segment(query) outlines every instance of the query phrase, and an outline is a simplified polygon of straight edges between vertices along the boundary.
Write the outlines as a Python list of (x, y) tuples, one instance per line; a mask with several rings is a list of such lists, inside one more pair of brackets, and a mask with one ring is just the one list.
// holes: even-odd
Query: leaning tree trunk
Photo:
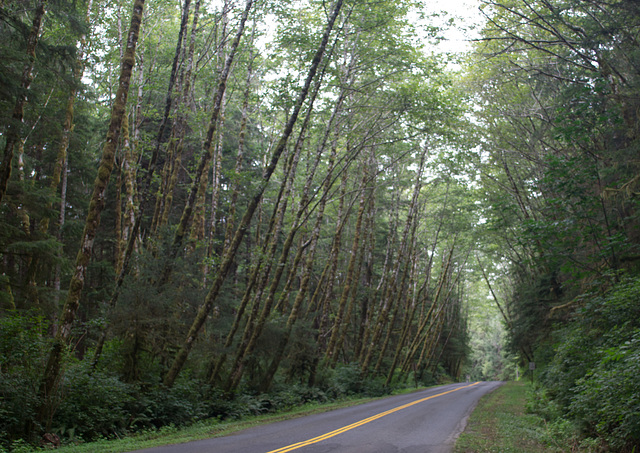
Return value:
[(402, 264), (402, 256), (407, 253), (410, 232), (413, 231), (413, 226), (414, 218), (417, 214), (417, 208), (418, 200), (422, 186), (422, 177), (426, 160), (427, 151), (425, 147), (421, 156), (421, 160), (412, 198), (406, 220), (402, 239), (399, 248), (397, 263), (391, 277), (386, 289), (383, 294), (382, 307), (372, 331), (367, 350), (367, 352), (361, 365), (361, 370), (364, 376), (368, 373), (370, 364), (374, 353), (378, 348), (378, 343), (384, 329), (389, 321), (388, 316), (393, 304), (392, 299), (393, 290), (396, 288)]
[[(58, 153), (50, 184), (50, 188), (52, 192), (56, 192), (63, 176), (63, 173), (66, 169), (68, 146), (69, 148), (70, 138), (74, 128), (74, 108), (79, 86), (84, 73), (84, 56), (86, 45), (86, 36), (84, 33), (80, 40), (80, 46), (74, 69), (73, 84), (68, 96), (62, 133), (58, 149)], [(47, 232), (49, 225), (49, 217), (45, 217), (40, 224), (40, 229), (43, 233)], [(88, 25), (93, 2), (94, 1), (90, 0), (87, 6), (86, 21)]]
[[(317, 329), (316, 336), (316, 349), (318, 355), (323, 354), (326, 349), (326, 338), (328, 334), (329, 324), (330, 303), (333, 296), (333, 292), (337, 274), (339, 254), (341, 248), (343, 233), (348, 220), (349, 207), (345, 208), (346, 191), (347, 183), (347, 175), (346, 171), (342, 174), (339, 190), (339, 199), (336, 218), (337, 222), (336, 231), (332, 239), (332, 243), (328, 258), (315, 289), (310, 299), (308, 309), (309, 313), (315, 310), (314, 328)], [(338, 147), (334, 140), (333, 148)]]
[[(409, 284), (410, 292), (407, 296), (407, 301), (400, 334), (397, 342), (393, 360), (388, 372), (385, 383), (386, 387), (390, 385), (397, 365), (400, 359), (402, 351), (405, 349), (409, 334), (411, 330), (414, 320), (419, 298), (426, 284), (417, 290), (417, 281), (418, 275), (417, 266), (418, 256), (414, 254), (411, 260), (411, 274)], [(427, 266), (425, 282), (429, 280), (428, 276), (430, 272), (430, 260), (427, 260)]]
[[(412, 308), (410, 305), (411, 298), (407, 297), (407, 288), (411, 283), (407, 284), (407, 280), (411, 272), (414, 261), (416, 246), (416, 233), (418, 222), (417, 216), (415, 216), (411, 228), (411, 247), (403, 255), (398, 257), (398, 260), (404, 260), (404, 268), (402, 280), (395, 291), (395, 302), (394, 311), (382, 346), (379, 353), (378, 360), (374, 368), (374, 375), (379, 374), (398, 316), (400, 312), (401, 302), (404, 300), (408, 301), (405, 304), (403, 328), (401, 330), (400, 338), (397, 339), (398, 345), (403, 344), (402, 331), (405, 330), (404, 324), (409, 324), (408, 320)], [(391, 367), (390, 375), (392, 375), (395, 367), (395, 359)]]
[(394, 301), (392, 304), (394, 308), (384, 340), (378, 354), (378, 359), (374, 367), (373, 372), (374, 375), (378, 375), (382, 366), (383, 361), (393, 333), (401, 307), (401, 302), (405, 295), (406, 280), (408, 277), (410, 267), (412, 259), (413, 250), (409, 250), (407, 254), (409, 255), (403, 260), (405, 261), (404, 265), (403, 276), (399, 285), (394, 290)]
[[(251, 294), (253, 293), (263, 261), (266, 254), (267, 243), (262, 251), (259, 255), (258, 261), (254, 266), (247, 284), (247, 289), (239, 306), (232, 326), (226, 338), (224, 349), (230, 348), (236, 332), (242, 319)], [(237, 198), (239, 190), (239, 184), (235, 184), (233, 191), (229, 213), (229, 219), (225, 236), (225, 249), (227, 248), (232, 238), (232, 233), (231, 229), (233, 225), (235, 215)], [(226, 359), (226, 353), (223, 353), (215, 362), (209, 381), (210, 383), (214, 383), (219, 375), (221, 367)], [(239, 138), (238, 156), (236, 162), (236, 174), (239, 174), (241, 153), (244, 148), (244, 128), (241, 127)], [(243, 106), (243, 115), (241, 126), (246, 126), (246, 109), (248, 105), (248, 89), (249, 75), (247, 81), (247, 91), (245, 91), (245, 100)], [(313, 169), (309, 173), (314, 175), (324, 148), (324, 142), (318, 149)], [(307, 127), (303, 127), (297, 143), (296, 148), (300, 148), (302, 138)], [(307, 191), (312, 178), (307, 178), (307, 183), (303, 190), (303, 194), (309, 192)], [(272, 233), (272, 227), (270, 227), (266, 237), (273, 237), (279, 235)], [(288, 168), (292, 165), (297, 153), (293, 153)], [(318, 81), (314, 94), (315, 97), (321, 84)], [(309, 108), (305, 122), (307, 122), (312, 110)], [(277, 205), (279, 205), (282, 195), (277, 196)], [(306, 201), (301, 201), (300, 205), (305, 205)], [(281, 193), (285, 189), (284, 184), (281, 188)], [(285, 170), (285, 175), (289, 174), (289, 170)], [(335, 117), (335, 111), (332, 119)]]
[(184, 239), (188, 232), (188, 228), (191, 221), (202, 179), (209, 166), (213, 151), (213, 142), (218, 128), (220, 115), (222, 110), (227, 86), (227, 82), (236, 53), (245, 28), (246, 21), (253, 4), (253, 0), (247, 0), (234, 40), (231, 44), (219, 81), (208, 129), (203, 147), (204, 152), (193, 177), (191, 188), (179, 222), (175, 232), (167, 261), (157, 285), (162, 287), (168, 280), (172, 271), (172, 264), (180, 249)]
[(367, 308), (366, 306), (367, 314), (362, 324), (362, 332), (359, 333), (359, 342), (360, 344), (357, 356), (359, 364), (363, 362), (369, 350), (368, 345), (375, 326), (375, 305), (379, 295), (384, 294), (389, 283), (393, 258), (397, 248), (396, 244), (400, 221), (399, 217), (400, 205), (399, 185), (394, 192), (392, 200), (392, 207), (393, 211), (390, 215), (392, 221), (389, 230), (385, 253), (385, 257), (380, 274), (381, 276), (372, 294), (371, 300), (366, 300)]
[(178, 67), (184, 39), (184, 34), (188, 27), (188, 20), (191, 0), (184, 0), (181, 17), (181, 22), (171, 71), (167, 91), (165, 98), (165, 104), (164, 113), (159, 127), (154, 150), (149, 165), (148, 173), (143, 188), (148, 189), (153, 175), (161, 146), (165, 139), (166, 131), (166, 127), (168, 123), (173, 103), (173, 93), (178, 73)]
[[(250, 312), (237, 353), (237, 357), (244, 350), (251, 334), (251, 329), (258, 315), (262, 294), (266, 288), (275, 257), (277, 246), (277, 239), (280, 235), (284, 220), (288, 196), (287, 192), (292, 183), (294, 168), (297, 164), (298, 149), (291, 154), (285, 166), (284, 175), (285, 183), (281, 184), (280, 190), (274, 204), (274, 209), (260, 250), (257, 254), (257, 259), (252, 263), (243, 296), (236, 312), (233, 323), (226, 337), (224, 349), (228, 349), (232, 344), (250, 301), (253, 300)], [(227, 354), (223, 352), (215, 361), (211, 368), (213, 370), (209, 374), (209, 382), (215, 382), (223, 365), (227, 358)], [(231, 245), (232, 237), (224, 243), (223, 256)]]
[(345, 279), (334, 320), (333, 319), (332, 333), (325, 351), (325, 360), (332, 366), (336, 363), (338, 351), (344, 340), (341, 336), (344, 332), (342, 330), (342, 323), (354, 278), (355, 269), (358, 255), (363, 251), (359, 252), (362, 226), (367, 198), (366, 193), (367, 179), (369, 178), (367, 164), (365, 163), (360, 189), (360, 198), (359, 205), (351, 251), (348, 263)]
[[(240, 125), (238, 136), (238, 145), (234, 170), (234, 174), (238, 177), (242, 170), (242, 163), (244, 158), (246, 135), (247, 131), (249, 107), (249, 102), (251, 91), (251, 85), (253, 78), (253, 65), (256, 58), (252, 47), (250, 48), (249, 63), (247, 69), (247, 74), (243, 96)], [(223, 246), (223, 250), (228, 247), (233, 236), (237, 206), (237, 200), (242, 186), (235, 178), (232, 182), (231, 194), (225, 229), (225, 236)], [(211, 256), (212, 250), (208, 249), (208, 256)], [(252, 34), (251, 43), (255, 41), (254, 35)], [(212, 241), (209, 241), (209, 247), (212, 248)], [(253, 28), (255, 34), (255, 24)]]
[[(302, 218), (307, 209), (310, 197), (311, 187), (320, 158), (320, 150), (312, 167), (308, 173), (305, 185), (303, 189), (295, 219), (282, 248), (280, 257), (266, 299), (259, 317), (255, 323), (251, 318), (247, 325), (247, 334), (240, 346), (231, 373), (227, 390), (234, 390), (240, 382), (244, 369), (244, 361), (253, 351), (261, 334), (267, 319), (271, 312), (275, 298), (275, 294), (281, 280), (295, 236), (302, 224)], [(321, 87), (324, 74), (324, 70), (317, 80), (307, 108), (307, 113), (299, 132), (298, 139), (288, 165), (289, 171), (284, 183), (283, 204), (286, 208), (286, 201), (289, 197), (292, 190), (296, 169), (306, 133), (312, 115), (314, 103)], [(297, 268), (302, 256), (296, 253), (292, 270), (293, 274), (297, 272)], [(274, 247), (271, 253), (275, 254), (275, 247), (279, 233), (272, 236)], [(284, 216), (284, 207), (280, 214)], [(278, 219), (281, 224), (283, 219)]]
[[(145, 203), (139, 203), (137, 215), (135, 211), (135, 171), (132, 167), (133, 159), (133, 154), (129, 148), (129, 160), (125, 155), (125, 183), (127, 187), (127, 208), (125, 212), (126, 218), (125, 224), (126, 232), (123, 236), (123, 243), (127, 243), (122, 253), (120, 268), (116, 278), (115, 286), (108, 304), (108, 310), (112, 309), (117, 303), (122, 285), (129, 272), (133, 255), (139, 235), (142, 220), (144, 216)], [(148, 164), (145, 175), (141, 182), (139, 193), (145, 197), (150, 188), (156, 168), (161, 146), (165, 136), (166, 126), (168, 122), (173, 104), (173, 94), (176, 84), (176, 79), (178, 75), (178, 68), (183, 47), (184, 36), (187, 26), (191, 0), (184, 0), (182, 11), (180, 28), (166, 95), (164, 113), (159, 128), (152, 156)], [(106, 326), (102, 331), (94, 352), (92, 367), (95, 368), (100, 358), (108, 330)], [(136, 110), (136, 117), (140, 118), (140, 105), (143, 68), (140, 61), (138, 104)], [(133, 144), (137, 149), (139, 134), (139, 130), (137, 122), (134, 128)], [(200, 4), (199, 0), (196, 5), (196, 12), (194, 16), (194, 29), (197, 22), (197, 12)], [(190, 56), (192, 56), (192, 48), (190, 47)]]
[(195, 46), (197, 35), (201, 1), (199, 0), (195, 4), (192, 21), (189, 45), (186, 55), (186, 60), (183, 64), (179, 85), (181, 89), (181, 95), (175, 107), (176, 114), (167, 151), (167, 159), (165, 163), (165, 173), (162, 178), (161, 184), (162, 194), (158, 194), (151, 230), (154, 233), (158, 227), (167, 224), (171, 209), (175, 190), (177, 185), (179, 172), (181, 168), (181, 161), (184, 148), (184, 142), (187, 126), (189, 98), (192, 94)]
[[(156, 168), (161, 146), (165, 138), (166, 125), (168, 123), (173, 103), (173, 93), (178, 73), (178, 68), (185, 32), (187, 25), (191, 0), (184, 0), (181, 18), (181, 25), (179, 30), (177, 42), (165, 100), (165, 107), (163, 117), (160, 124), (156, 140), (155, 146), (148, 164), (146, 173), (140, 185), (140, 195), (145, 196), (150, 188)], [(130, 229), (130, 234), (124, 254), (122, 262), (122, 267), (116, 280), (116, 287), (112, 295), (110, 304), (115, 304), (119, 296), (119, 291), (124, 279), (128, 273), (131, 259), (135, 245), (144, 215), (144, 209), (145, 203), (141, 203), (133, 225)]]
[(71, 336), (73, 323), (79, 306), (87, 269), (90, 261), (96, 234), (105, 202), (107, 185), (114, 166), (116, 150), (128, 95), (132, 70), (135, 63), (135, 54), (144, 8), (144, 0), (135, 0), (126, 45), (126, 49), (122, 62), (118, 89), (112, 110), (110, 122), (100, 164), (95, 182), (79, 250), (76, 259), (75, 269), (70, 284), (66, 300), (62, 311), (56, 336), (49, 354), (43, 378), (40, 385), (39, 394), (41, 401), (36, 420), (41, 423), (47, 423), (53, 412), (52, 394), (59, 380), (63, 354)]
[[(335, 155), (332, 155), (329, 160), (329, 166), (324, 186), (325, 190), (320, 201), (316, 222), (309, 243), (309, 250), (305, 261), (299, 288), (287, 321), (285, 331), (279, 342), (269, 367), (262, 381), (263, 389), (267, 391), (278, 369), (298, 317), (301, 305), (308, 292), (316, 250), (316, 246), (320, 235), (321, 225), (324, 218), (324, 212), (329, 190), (331, 186), (332, 174), (334, 166)], [(303, 251), (301, 246), (294, 262), (299, 264)], [(318, 151), (316, 162), (320, 159), (324, 146), (324, 142)], [(292, 283), (288, 280), (287, 287)], [(315, 167), (312, 172), (315, 173)], [(292, 280), (293, 275), (289, 277)], [(281, 299), (287, 296), (283, 295)], [(291, 274), (295, 274), (294, 270)]]
[[(375, 197), (371, 197), (367, 214), (367, 225), (364, 230), (367, 231), (367, 244), (363, 260), (364, 274), (361, 281), (358, 285), (364, 294), (359, 305), (359, 316), (358, 329), (353, 350), (354, 361), (358, 361), (361, 357), (363, 346), (365, 343), (365, 334), (368, 330), (370, 319), (370, 289), (372, 285), (373, 275), (373, 260), (375, 245), (375, 220), (376, 216)], [(375, 180), (371, 183), (375, 188)], [(377, 164), (375, 158), (373, 164)]]
[(211, 288), (199, 310), (190, 328), (187, 336), (163, 381), (167, 387), (171, 387), (185, 363), (196, 339), (216, 300), (233, 262), (238, 249), (242, 241), (261, 199), (288, 141), (312, 82), (325, 52), (326, 47), (335, 22), (343, 4), (343, 0), (337, 0), (323, 35), (322, 40), (312, 62), (305, 82), (283, 132), (275, 148), (270, 162), (263, 175), (258, 191), (251, 199), (243, 217), (229, 246), (223, 255), (219, 268), (213, 281)]
[(426, 342), (435, 324), (441, 305), (438, 305), (441, 299), (441, 294), (446, 283), (450, 268), (453, 258), (453, 254), (455, 247), (451, 247), (448, 258), (444, 265), (433, 299), (432, 303), (429, 309), (422, 319), (412, 342), (409, 347), (401, 368), (401, 376), (409, 371), (412, 361), (413, 361), (421, 343)]

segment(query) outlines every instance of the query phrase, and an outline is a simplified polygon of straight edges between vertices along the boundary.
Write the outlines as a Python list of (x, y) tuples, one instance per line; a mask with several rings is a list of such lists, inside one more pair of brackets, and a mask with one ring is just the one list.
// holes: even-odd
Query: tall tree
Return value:
[(334, 25), (342, 7), (342, 0), (337, 0), (334, 5), (318, 49), (313, 59), (306, 79), (293, 110), (288, 119), (286, 126), (274, 150), (269, 164), (264, 173), (257, 192), (253, 196), (242, 219), (239, 224), (233, 239), (224, 254), (211, 288), (204, 302), (200, 307), (197, 315), (192, 324), (186, 339), (182, 345), (171, 367), (165, 376), (163, 381), (166, 386), (171, 387), (175, 381), (187, 358), (197, 336), (216, 299), (233, 261), (238, 248), (260, 200), (286, 146), (289, 137), (297, 120), (298, 116), (325, 52), (326, 47)]
[(75, 269), (69, 288), (68, 294), (60, 317), (55, 340), (50, 351), (39, 392), (42, 401), (38, 413), (38, 422), (49, 424), (54, 405), (53, 393), (58, 382), (64, 353), (72, 334), (72, 328), (79, 305), (87, 271), (91, 256), (101, 214), (104, 208), (107, 185), (114, 165), (116, 149), (123, 119), (128, 95), (132, 70), (135, 64), (135, 54), (144, 7), (144, 0), (134, 0), (131, 21), (126, 41), (126, 47), (122, 62), (118, 89), (112, 110), (108, 132), (96, 178), (80, 247), (76, 260)]

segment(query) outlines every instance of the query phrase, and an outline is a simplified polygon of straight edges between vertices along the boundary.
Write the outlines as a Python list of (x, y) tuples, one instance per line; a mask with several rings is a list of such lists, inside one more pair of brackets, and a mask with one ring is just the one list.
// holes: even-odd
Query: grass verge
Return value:
[(524, 413), (529, 383), (520, 382), (508, 382), (493, 392), (481, 399), (469, 419), (466, 429), (457, 440), (455, 447), (455, 453), (499, 452), (504, 453), (530, 453), (544, 451), (565, 451), (549, 444), (544, 419), (536, 415)]

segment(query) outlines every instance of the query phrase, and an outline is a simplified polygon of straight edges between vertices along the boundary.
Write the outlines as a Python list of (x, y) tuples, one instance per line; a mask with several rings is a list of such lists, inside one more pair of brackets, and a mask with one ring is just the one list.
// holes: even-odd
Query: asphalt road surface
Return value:
[(410, 394), (394, 396), (369, 403), (328, 412), (252, 428), (224, 437), (148, 449), (138, 451), (148, 453), (283, 453), (287, 452), (306, 453), (336, 452), (341, 453), (450, 453), (456, 438), (464, 429), (467, 418), (481, 397), (500, 386), (502, 382), (476, 382), (441, 386)]

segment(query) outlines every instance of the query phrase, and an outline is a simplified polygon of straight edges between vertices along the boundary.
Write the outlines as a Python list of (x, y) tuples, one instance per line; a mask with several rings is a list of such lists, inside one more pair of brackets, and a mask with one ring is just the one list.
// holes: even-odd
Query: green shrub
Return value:
[(0, 318), (0, 445), (6, 445), (26, 435), (25, 429), (28, 425), (35, 422), (35, 411), (38, 405), (38, 391), (42, 366), (49, 344), (46, 338), (48, 324), (41, 315), (34, 312), (5, 311)]
[(640, 443), (640, 303), (640, 278), (626, 278), (605, 294), (585, 298), (584, 306), (576, 314), (574, 320), (562, 330), (555, 357), (544, 374), (544, 382), (550, 396), (558, 405), (561, 413), (572, 418), (587, 436), (597, 436), (606, 441), (610, 448), (622, 451)]
[(589, 431), (593, 431), (599, 436), (605, 439), (609, 445), (617, 449), (621, 449), (640, 444), (640, 329), (638, 329), (630, 340), (619, 346), (606, 349), (598, 365), (585, 377), (577, 381), (576, 393), (570, 406), (572, 415), (585, 423)]
[(131, 418), (131, 427), (136, 430), (141, 429), (158, 428), (171, 425), (176, 426), (184, 426), (198, 420), (211, 416), (210, 407), (207, 396), (208, 386), (184, 374), (172, 387), (167, 389), (159, 384), (137, 384), (137, 391), (138, 397), (126, 406)]
[(222, 390), (218, 388), (213, 388), (207, 396), (208, 417), (222, 419), (236, 419), (240, 418), (244, 415), (246, 415), (244, 408), (238, 398), (231, 398), (224, 394)]
[(131, 402), (135, 400), (135, 387), (121, 381), (117, 376), (100, 371), (91, 372), (88, 362), (80, 362), (69, 367), (64, 376), (62, 387), (62, 399), (54, 418), (53, 425), (54, 431), (60, 434), (63, 439), (72, 440), (77, 438), (88, 440), (94, 440), (100, 437), (110, 437), (125, 432), (129, 426), (130, 415), (127, 409)]
[(338, 364), (329, 379), (329, 393), (335, 397), (348, 396), (360, 393), (362, 389), (362, 381), (360, 369), (357, 364)]
[(376, 377), (374, 378), (366, 379), (363, 383), (362, 389), (362, 393), (367, 396), (372, 397), (379, 397), (391, 394), (391, 388), (385, 385), (386, 378), (380, 377)]

